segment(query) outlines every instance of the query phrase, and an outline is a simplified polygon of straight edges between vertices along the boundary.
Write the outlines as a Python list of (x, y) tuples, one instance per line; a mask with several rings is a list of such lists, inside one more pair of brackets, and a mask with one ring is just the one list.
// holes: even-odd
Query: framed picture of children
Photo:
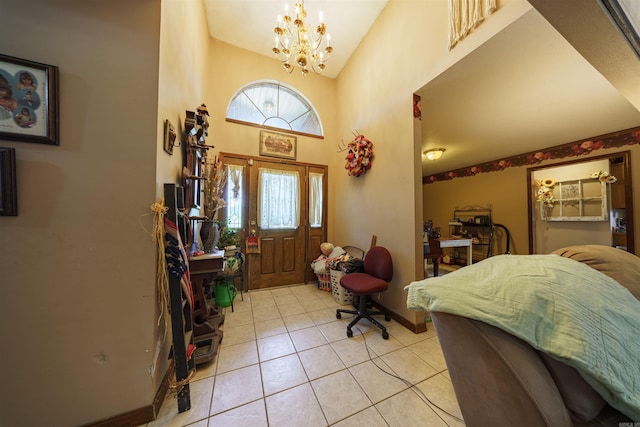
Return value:
[(55, 145), (59, 145), (59, 129), (58, 110), (59, 106), (58, 89), (58, 68), (56, 67), (0, 54), (0, 139)]

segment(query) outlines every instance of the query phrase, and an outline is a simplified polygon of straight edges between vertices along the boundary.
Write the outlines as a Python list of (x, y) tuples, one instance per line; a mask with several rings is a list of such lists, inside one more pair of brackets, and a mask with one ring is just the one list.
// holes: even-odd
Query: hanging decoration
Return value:
[(617, 182), (617, 178), (615, 176), (611, 175), (609, 171), (597, 171), (591, 174), (591, 178), (597, 179), (601, 182), (603, 182), (607, 184), (611, 184)]
[(483, 21), (485, 17), (493, 13), (497, 9), (496, 0), (449, 0), (448, 4), (449, 14), (449, 26), (448, 49), (450, 50), (474, 28), (478, 26)]
[(554, 197), (553, 193), (556, 183), (556, 181), (550, 178), (546, 178), (541, 181), (535, 180), (538, 188), (536, 200), (541, 203), (547, 208), (553, 208), (556, 201)]
[(157, 321), (157, 326), (160, 326), (162, 318), (164, 317), (164, 330), (162, 339), (163, 344), (167, 333), (170, 329), (169, 310), (170, 305), (168, 291), (168, 275), (166, 265), (164, 227), (165, 216), (168, 209), (164, 203), (164, 199), (162, 198), (151, 205), (150, 208), (154, 215), (153, 222), (153, 230), (151, 236), (156, 245), (156, 291), (159, 315)]
[(374, 157), (373, 150), (373, 143), (362, 134), (358, 134), (348, 145), (348, 153), (345, 158), (346, 160), (345, 169), (347, 169), (349, 176), (354, 176), (358, 177), (371, 168), (371, 163)]
[[(554, 189), (556, 185), (556, 181), (550, 178), (547, 178), (540, 181), (536, 180), (536, 184), (538, 188), (536, 199), (537, 201), (542, 203), (546, 208), (552, 208), (557, 201), (554, 196)], [(617, 178), (608, 171), (596, 171), (590, 175), (590, 178), (598, 180), (607, 184), (611, 184), (617, 182)]]

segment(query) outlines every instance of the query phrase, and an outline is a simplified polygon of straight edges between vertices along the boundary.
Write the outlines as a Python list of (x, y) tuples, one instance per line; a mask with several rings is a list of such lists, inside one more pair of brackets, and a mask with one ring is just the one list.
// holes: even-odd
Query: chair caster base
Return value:
[(353, 333), (351, 329), (347, 329), (346, 336), (347, 334), (347, 337), (351, 338), (353, 335)]
[(385, 331), (383, 331), (382, 333), (382, 337), (385, 341), (386, 340), (389, 338), (389, 334)]
[(336, 318), (339, 319), (341, 319), (341, 313), (337, 312), (336, 314)]

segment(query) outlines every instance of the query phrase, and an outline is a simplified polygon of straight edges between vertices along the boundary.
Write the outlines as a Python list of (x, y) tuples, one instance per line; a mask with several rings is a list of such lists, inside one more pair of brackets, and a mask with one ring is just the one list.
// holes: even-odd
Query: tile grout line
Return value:
[[(334, 347), (335, 343), (342, 340), (330, 338), (326, 330), (321, 329), (322, 325), (330, 324), (331, 321), (314, 320), (309, 314), (311, 312), (325, 310), (325, 308), (321, 308), (313, 309), (311, 305), (306, 306), (302, 304), (299, 296), (304, 293), (282, 292), (280, 295), (274, 296), (271, 290), (261, 291), (259, 292), (269, 292), (269, 299), (273, 300), (274, 304), (272, 307), (276, 308), (279, 315), (276, 319), (281, 320), (287, 337), (293, 348), (293, 353), (278, 356), (268, 360), (262, 360), (258, 343), (259, 339), (256, 320), (254, 316), (254, 312), (259, 309), (254, 308), (254, 302), (249, 297), (249, 309), (254, 335), (254, 347), (257, 354), (262, 392), (262, 397), (225, 410), (215, 415), (218, 415), (262, 399), (266, 420), (269, 426), (269, 415), (266, 402), (267, 398), (277, 394), (300, 386), (306, 384), (311, 388), (319, 408), (321, 409), (324, 419), (327, 425), (332, 425), (340, 422), (359, 413), (363, 412), (373, 407), (377, 413), (387, 425), (389, 424), (378, 408), (377, 405), (411, 388), (405, 384), (404, 388), (396, 393), (386, 397), (375, 404), (352, 373), (351, 369), (364, 363), (370, 362), (377, 366), (373, 359), (372, 353), (397, 376), (397, 374), (382, 358), (382, 356), (403, 349), (409, 350), (411, 354), (418, 356), (425, 363), (435, 371), (435, 374), (429, 376), (413, 386), (415, 387), (419, 384), (432, 378), (445, 371), (432, 366), (429, 362), (423, 359), (413, 350), (408, 347), (426, 340), (432, 339), (434, 337), (427, 337), (414, 343), (405, 344), (404, 342), (398, 340), (401, 347), (397, 349), (378, 354), (374, 349), (367, 346), (366, 339), (367, 334), (373, 335), (373, 331), (369, 331), (363, 332), (358, 328), (363, 338), (363, 345), (367, 347), (368, 359), (358, 362), (351, 366), (347, 366), (345, 362)], [(364, 394), (370, 404), (361, 410), (336, 421), (335, 423), (329, 424), (327, 415), (312, 384), (312, 382), (344, 370), (346, 370), (351, 379), (355, 381), (359, 388)], [(263, 363), (289, 356), (295, 355), (302, 368), (306, 378), (306, 382), (275, 392), (268, 396), (264, 385)], [(300, 352), (315, 349), (324, 346), (328, 346), (338, 357), (344, 367), (338, 371), (327, 374), (311, 380), (308, 372), (300, 357)], [(285, 304), (278, 305), (278, 299), (282, 300), (291, 296), (295, 297), (296, 304), (303, 307), (302, 313), (291, 315), (289, 317), (300, 314), (304, 314), (311, 319), (312, 324), (302, 328), (291, 330), (292, 325), (287, 325), (284, 320), (284, 316), (280, 306)], [(312, 328), (317, 329), (323, 337), (326, 343), (299, 350), (296, 346), (293, 338), (292, 333)], [(208, 416), (205, 420), (210, 420), (214, 415), (210, 414), (213, 407), (213, 391), (216, 387), (219, 365), (218, 353), (215, 361), (216, 365), (213, 376), (211, 397), (209, 403), (209, 407)], [(326, 309), (334, 310), (339, 307), (328, 306), (325, 301), (325, 297), (319, 297), (320, 301), (326, 305)], [(249, 365), (239, 368), (235, 368), (229, 371), (230, 372), (250, 366)], [(431, 411), (435, 411), (429, 404)], [(346, 325), (346, 320), (341, 321)], [(271, 336), (261, 338), (263, 339), (272, 337)], [(246, 296), (250, 296), (249, 291)], [(324, 323), (315, 323), (319, 321)], [(281, 334), (271, 335), (276, 336)]]
[(267, 409), (266, 394), (264, 384), (264, 376), (262, 370), (262, 365), (260, 361), (260, 355), (258, 343), (258, 333), (256, 328), (256, 324), (253, 307), (253, 302), (249, 300), (250, 306), (252, 319), (252, 323), (254, 331), (255, 340), (254, 341), (256, 353), (258, 356), (258, 366), (261, 378), (262, 396), (262, 404), (264, 409), (265, 417), (268, 427), (269, 425), (269, 414)]

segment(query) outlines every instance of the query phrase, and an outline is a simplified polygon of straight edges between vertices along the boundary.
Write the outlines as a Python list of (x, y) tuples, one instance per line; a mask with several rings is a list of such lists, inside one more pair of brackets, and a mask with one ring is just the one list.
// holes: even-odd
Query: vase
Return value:
[(220, 234), (218, 224), (213, 221), (202, 221), (200, 224), (200, 235), (202, 246), (202, 250), (206, 253), (210, 253), (214, 252), (220, 237)]

